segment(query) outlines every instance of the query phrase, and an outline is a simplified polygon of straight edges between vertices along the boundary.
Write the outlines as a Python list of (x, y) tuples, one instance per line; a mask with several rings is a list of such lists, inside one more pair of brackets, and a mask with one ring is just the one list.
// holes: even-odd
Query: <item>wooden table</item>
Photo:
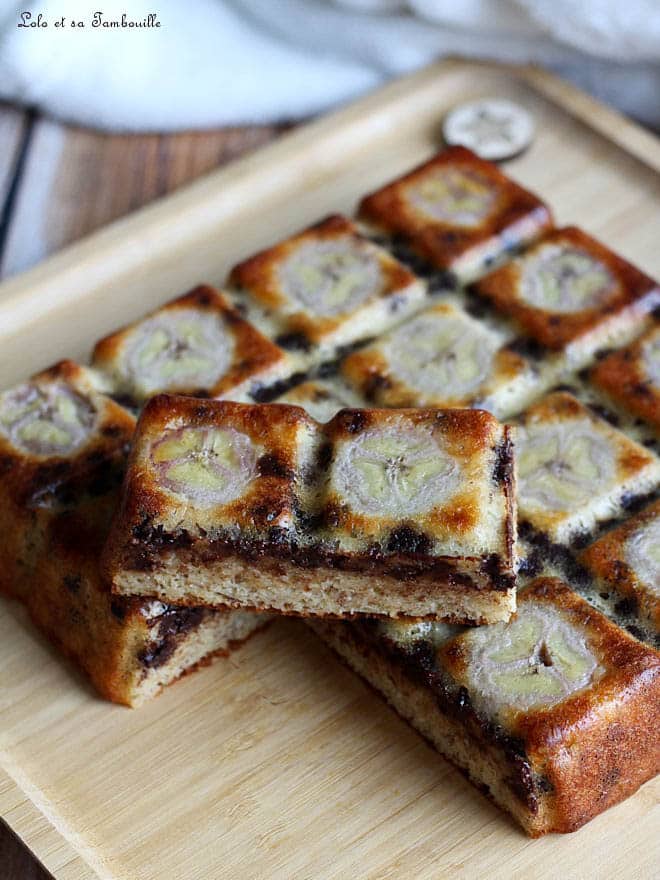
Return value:
[[(107, 135), (63, 125), (43, 117), (0, 104), (0, 277), (4, 278), (28, 268), (48, 255), (99, 227), (136, 209), (214, 168), (275, 138), (285, 127), (256, 127), (171, 135)], [(0, 880), (45, 880), (50, 876), (4, 825), (0, 822)]]

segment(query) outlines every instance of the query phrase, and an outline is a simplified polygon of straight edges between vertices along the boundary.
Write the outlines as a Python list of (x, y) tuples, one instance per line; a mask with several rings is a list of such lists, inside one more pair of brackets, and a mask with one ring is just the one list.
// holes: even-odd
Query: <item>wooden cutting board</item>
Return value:
[[(0, 813), (58, 880), (120, 880), (246, 878), (530, 878), (654, 877), (660, 863), (658, 780), (573, 835), (530, 841), (385, 706), (380, 699), (335, 660), (299, 620), (279, 620), (234, 655), (178, 683), (148, 707), (134, 711), (104, 703), (36, 634), (17, 605), (3, 602), (0, 615)], [(220, 285), (228, 267), (240, 258), (333, 210), (351, 211), (360, 195), (437, 150), (441, 117), (450, 106), (472, 97), (505, 96), (524, 103), (535, 115), (539, 132), (532, 148), (505, 168), (552, 203), (559, 223), (576, 222), (652, 274), (660, 276), (660, 141), (551, 75), (535, 70), (449, 61), (395, 83), (356, 104), (304, 128), (69, 248), (31, 271), (0, 286), (0, 373), (4, 387), (64, 355), (85, 357), (97, 337), (203, 279)]]

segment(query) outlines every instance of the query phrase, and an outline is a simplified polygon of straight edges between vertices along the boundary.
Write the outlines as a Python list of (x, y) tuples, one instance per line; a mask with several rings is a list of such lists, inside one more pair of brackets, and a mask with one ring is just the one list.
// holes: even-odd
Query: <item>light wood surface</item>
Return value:
[[(531, 841), (475, 791), (318, 643), (299, 621), (279, 621), (234, 656), (179, 683), (139, 712), (104, 704), (37, 638), (16, 607), (8, 604), (0, 620), (0, 812), (58, 878), (100, 877), (115, 880), (163, 878), (461, 878), (653, 878), (660, 860), (658, 781), (574, 834)], [(506, 166), (510, 173), (551, 200), (560, 222), (577, 222), (655, 275), (660, 275), (658, 143), (651, 139), (642, 151), (638, 129), (623, 121), (610, 141), (599, 106), (544, 75), (455, 62), (433, 67), (291, 135), (77, 245), (0, 287), (0, 351), (3, 381), (11, 381), (62, 355), (88, 352), (94, 337), (202, 279), (220, 283), (228, 266), (251, 251), (332, 210), (350, 210), (362, 193), (430, 154), (438, 146), (440, 118), (448, 107), (469, 97), (498, 94), (524, 102), (536, 116), (539, 133), (531, 150)]]

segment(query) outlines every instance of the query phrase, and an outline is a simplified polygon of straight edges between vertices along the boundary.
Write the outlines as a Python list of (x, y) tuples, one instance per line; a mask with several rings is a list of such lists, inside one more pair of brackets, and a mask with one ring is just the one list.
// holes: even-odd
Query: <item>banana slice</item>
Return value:
[(159, 475), (161, 484), (182, 498), (200, 507), (207, 507), (229, 503), (242, 495), (257, 474), (258, 452), (248, 436), (231, 428), (221, 429), (184, 427), (180, 429), (168, 431), (163, 438), (152, 446), (151, 454), (152, 462)]
[(492, 182), (473, 171), (464, 171), (457, 168), (444, 166), (436, 168), (432, 174), (426, 174), (423, 180), (406, 188), (407, 199), (418, 211), (436, 221), (444, 222), (452, 225), (469, 227), (479, 225), (494, 207), (498, 194)]
[(392, 373), (414, 390), (435, 398), (442, 397), (448, 400), (467, 398), (478, 389), (491, 370), (494, 356), (498, 347), (489, 334), (477, 332), (462, 319), (448, 315), (426, 314), (414, 319), (393, 332), (384, 349)]
[(654, 519), (633, 533), (626, 544), (625, 561), (633, 571), (637, 580), (651, 591), (655, 596), (660, 596), (660, 519)]
[(135, 331), (127, 347), (126, 360), (126, 375), (145, 396), (161, 391), (194, 388), (211, 388), (228, 369), (233, 355), (234, 341), (215, 316), (199, 313), (191, 309), (177, 309), (163, 312), (143, 322)]
[(91, 432), (96, 418), (96, 411), (90, 403), (63, 384), (58, 383), (47, 386), (39, 387), (32, 384), (26, 384), (0, 395), (0, 430), (15, 447), (31, 454), (45, 456), (70, 454), (85, 443)]
[(641, 355), (644, 373), (648, 378), (656, 389), (660, 390), (660, 333), (657, 333), (643, 345)]
[(521, 283), (521, 295), (524, 300), (538, 308), (555, 313), (573, 313), (598, 307), (609, 297), (617, 283), (607, 267), (583, 250), (555, 245), (542, 248), (539, 254), (524, 261)]
[(384, 283), (382, 271), (377, 257), (353, 242), (348, 238), (335, 240), (303, 242), (285, 261), (278, 270), (280, 284), (286, 296), (309, 312), (320, 317), (332, 317), (352, 311), (380, 290)]
[(555, 705), (594, 682), (602, 671), (598, 659), (588, 645), (585, 635), (556, 609), (550, 606), (525, 603), (511, 621), (473, 629), (461, 637), (463, 647), (468, 657), (466, 673), (471, 693), (490, 716), (497, 716), (504, 710), (526, 711), (535, 708)]
[(519, 427), (517, 434), (517, 451), (520, 509), (539, 507), (559, 511), (573, 510), (577, 506), (585, 503), (611, 484), (615, 474), (615, 454), (607, 439), (594, 432), (588, 420), (584, 419), (572, 423), (546, 424), (533, 424), (527, 427)]
[(341, 446), (336, 455), (333, 477), (340, 496), (354, 512), (371, 516), (378, 515), (390, 518), (399, 518), (427, 512), (449, 498), (458, 489), (459, 467), (441, 448), (429, 432), (423, 429), (399, 429), (392, 427), (368, 430), (352, 441)]

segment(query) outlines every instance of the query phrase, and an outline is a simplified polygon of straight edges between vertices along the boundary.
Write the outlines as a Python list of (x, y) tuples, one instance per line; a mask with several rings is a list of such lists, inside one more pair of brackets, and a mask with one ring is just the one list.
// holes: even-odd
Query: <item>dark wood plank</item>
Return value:
[(0, 880), (52, 880), (51, 876), (35, 859), (29, 851), (14, 835), (4, 822), (0, 821)]
[(21, 144), (26, 124), (27, 114), (9, 105), (0, 103), (0, 210), (1, 210), (12, 181)]
[(5, 276), (24, 270), (70, 242), (178, 187), (208, 171), (274, 138), (281, 129), (273, 127), (222, 130), (205, 133), (185, 133), (173, 135), (110, 135), (64, 126), (51, 120), (39, 119), (35, 124), (6, 238), (0, 273)]

